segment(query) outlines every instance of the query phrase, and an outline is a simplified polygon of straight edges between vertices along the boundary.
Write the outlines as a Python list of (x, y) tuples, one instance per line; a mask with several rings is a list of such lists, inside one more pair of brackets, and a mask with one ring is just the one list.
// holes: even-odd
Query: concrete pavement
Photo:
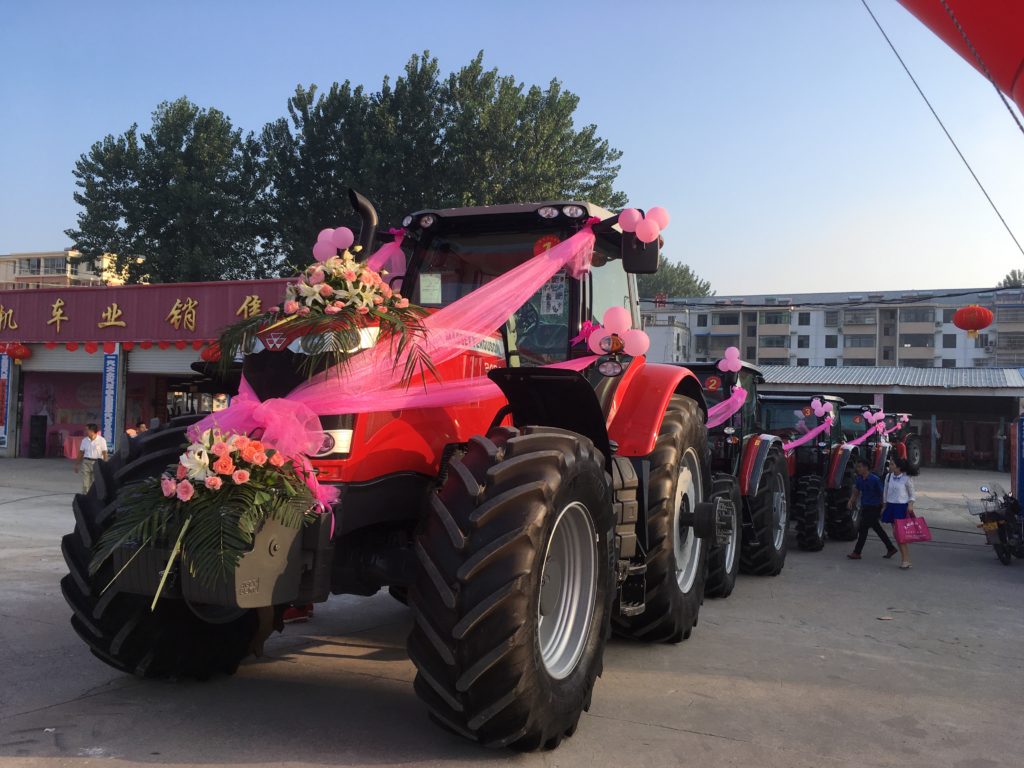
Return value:
[(773, 579), (741, 577), (732, 598), (705, 602), (694, 637), (679, 646), (647, 646), (611, 640), (591, 711), (582, 718), (577, 734), (554, 752), (525, 755), (488, 751), (449, 735), (430, 724), (411, 688), (414, 671), (403, 650), (409, 611), (383, 592), (372, 598), (338, 597), (317, 607), (315, 618), (270, 639), (263, 659), (246, 661), (235, 676), (206, 683), (141, 681), (118, 673), (92, 657), (73, 632), (58, 583), (65, 571), (58, 544), (73, 525), (69, 503), (79, 481), (65, 460), (0, 460), (0, 766), (451, 765), (509, 763), (525, 766), (747, 766), (789, 768), (828, 766), (991, 768), (1020, 765), (1020, 692), (1024, 677), (1024, 561), (1001, 567), (965, 513), (961, 494), (976, 495), (977, 485), (1006, 477), (967, 470), (926, 470), (918, 480), (918, 511), (929, 519), (937, 542), (913, 547), (914, 569), (901, 573), (872, 535), (861, 562), (846, 560), (850, 544), (829, 542), (821, 554), (791, 550), (784, 573)]

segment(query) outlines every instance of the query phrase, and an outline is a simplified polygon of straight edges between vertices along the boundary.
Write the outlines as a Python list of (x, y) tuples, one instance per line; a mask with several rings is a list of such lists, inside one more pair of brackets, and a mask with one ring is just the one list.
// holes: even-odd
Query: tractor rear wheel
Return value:
[(649, 454), (650, 470), (647, 492), (647, 537), (649, 545), (647, 556), (645, 610), (640, 615), (614, 618), (614, 628), (622, 635), (645, 641), (677, 643), (688, 638), (697, 622), (699, 610), (703, 601), (706, 572), (707, 545), (703, 539), (696, 537), (687, 519), (710, 495), (710, 479), (706, 431), (696, 403), (688, 398), (674, 394), (665, 413), (653, 452)]
[(415, 622), (408, 640), (409, 655), (418, 670), (414, 686), (436, 723), (484, 745), (525, 751), (555, 747), (575, 730), (582, 712), (589, 708), (593, 687), (602, 669), (606, 632), (614, 591), (614, 554), (611, 480), (599, 451), (583, 436), (560, 429), (533, 427), (524, 431), (500, 427), (470, 441), (465, 454), (452, 459), (443, 486), (430, 498), (430, 507), (415, 537), (416, 571), (408, 596)]
[(734, 510), (733, 524), (728, 541), (724, 544), (712, 546), (708, 553), (707, 575), (705, 585), (705, 597), (726, 598), (732, 593), (739, 569), (741, 534), (742, 499), (737, 481), (732, 475), (717, 472), (712, 479), (712, 498), (721, 497), (732, 502)]
[(785, 564), (787, 544), (786, 536), (789, 519), (789, 480), (785, 458), (781, 452), (773, 450), (766, 459), (757, 490), (745, 500), (749, 513), (752, 527), (742, 544), (740, 566), (742, 572), (755, 575), (779, 575)]
[(116, 517), (118, 493), (130, 484), (158, 475), (177, 460), (186, 442), (185, 429), (199, 417), (184, 417), (134, 438), (126, 452), (118, 452), (111, 460), (97, 465), (94, 484), (87, 494), (76, 494), (73, 504), (76, 525), (73, 533), (63, 536), (62, 551), (70, 573), (61, 580), (62, 593), (74, 612), (70, 623), (95, 656), (116, 669), (143, 677), (208, 678), (217, 674), (233, 674), (244, 657), (259, 650), (257, 610), (216, 614), (216, 623), (205, 620), (182, 600), (161, 599), (150, 612), (151, 597), (116, 591), (117, 584), (103, 591), (116, 573), (108, 560), (93, 577), (88, 573), (94, 545)]
[(823, 549), (825, 542), (827, 504), (826, 491), (821, 477), (817, 475), (806, 475), (798, 478), (794, 496), (794, 515), (797, 521), (797, 545), (800, 550), (815, 552)]
[(851, 461), (844, 471), (841, 487), (829, 492), (828, 531), (830, 538), (840, 541), (853, 541), (857, 539), (859, 531), (860, 515), (860, 507), (856, 505), (852, 512), (848, 507), (855, 485), (855, 474)]
[(906, 451), (906, 458), (908, 465), (907, 474), (913, 476), (919, 475), (922, 462), (922, 449), (920, 437), (916, 435), (910, 435), (905, 439)]

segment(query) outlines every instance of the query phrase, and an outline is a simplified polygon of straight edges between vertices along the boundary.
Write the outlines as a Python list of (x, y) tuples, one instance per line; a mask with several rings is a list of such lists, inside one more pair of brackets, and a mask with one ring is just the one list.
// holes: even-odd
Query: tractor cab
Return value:
[(795, 441), (808, 432), (821, 425), (829, 414), (833, 417), (832, 428), (818, 434), (816, 438), (795, 448), (794, 454), (797, 473), (816, 470), (823, 472), (827, 469), (833, 446), (840, 445), (845, 442), (840, 414), (840, 409), (846, 404), (843, 399), (835, 396), (825, 395), (817, 397), (821, 402), (833, 404), (831, 411), (821, 416), (815, 414), (812, 404), (813, 398), (805, 396), (773, 395), (761, 395), (760, 400), (762, 426), (765, 432), (777, 435), (787, 443)]
[(852, 441), (862, 438), (866, 433), (871, 432), (859, 445), (859, 453), (867, 462), (872, 471), (880, 475), (884, 474), (890, 448), (890, 441), (884, 432), (880, 433), (875, 429), (875, 423), (869, 420), (868, 415), (880, 413), (882, 409), (872, 405), (845, 405), (840, 410), (843, 431), (847, 441)]
[(758, 433), (760, 429), (758, 407), (757, 386), (765, 380), (760, 369), (743, 361), (739, 372), (721, 371), (715, 362), (685, 363), (703, 384), (706, 402), (710, 408), (726, 399), (738, 384), (747, 392), (747, 397), (740, 409), (727, 421), (720, 425), (709, 429), (709, 445), (711, 452), (713, 470), (736, 475), (743, 450), (743, 440)]

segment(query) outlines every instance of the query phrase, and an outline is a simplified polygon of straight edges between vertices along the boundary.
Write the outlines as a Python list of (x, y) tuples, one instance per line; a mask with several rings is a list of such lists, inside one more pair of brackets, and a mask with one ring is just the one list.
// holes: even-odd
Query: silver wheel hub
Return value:
[(772, 521), (773, 545), (776, 550), (780, 550), (784, 542), (788, 521), (788, 513), (786, 497), (785, 479), (782, 475), (776, 474), (772, 491)]
[(816, 504), (816, 532), (818, 539), (824, 536), (826, 521), (826, 501), (823, 493), (819, 492)]
[(674, 535), (673, 547), (675, 559), (676, 581), (681, 592), (685, 594), (691, 590), (695, 581), (701, 553), (702, 541), (694, 535), (692, 528), (684, 522), (703, 499), (699, 461), (695, 451), (691, 448), (686, 450), (682, 458), (676, 484), (673, 527)]
[(589, 511), (580, 502), (572, 502), (559, 513), (550, 537), (541, 575), (538, 605), (538, 640), (542, 661), (547, 671), (553, 678), (562, 679), (569, 676), (577, 666), (589, 637), (596, 599), (598, 575), (597, 537)]

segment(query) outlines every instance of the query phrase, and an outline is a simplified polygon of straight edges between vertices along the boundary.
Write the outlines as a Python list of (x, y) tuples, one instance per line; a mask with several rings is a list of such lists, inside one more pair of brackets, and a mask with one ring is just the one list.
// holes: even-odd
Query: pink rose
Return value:
[(246, 470), (239, 469), (235, 471), (232, 475), (232, 480), (236, 485), (240, 485), (248, 482), (250, 477), (250, 473)]
[(308, 278), (309, 285), (323, 284), (325, 276), (322, 269), (318, 267), (314, 269)]
[(233, 450), (244, 450), (248, 446), (251, 441), (247, 436), (243, 435), (236, 435), (233, 440), (232, 445)]
[(235, 471), (235, 466), (230, 456), (221, 456), (213, 465), (214, 471), (220, 474), (228, 475)]
[(297, 301), (293, 300), (289, 300), (284, 302), (283, 309), (284, 309), (284, 313), (289, 315), (294, 314), (298, 311), (299, 305)]
[(400, 309), (406, 308), (411, 304), (407, 298), (402, 298), (397, 302), (395, 306)]
[(369, 307), (363, 306), (359, 306), (356, 310), (358, 314), (364, 315), (368, 314), (370, 311)]
[(312, 310), (307, 306), (303, 306), (298, 310), (297, 314), (300, 316), (308, 316)]
[(391, 298), (393, 294), (393, 290), (388, 285), (382, 285), (381, 292), (385, 298)]
[(216, 441), (211, 448), (211, 452), (218, 457), (222, 457), (230, 454), (231, 450), (230, 446), (224, 441)]
[(285, 459), (281, 453), (275, 452), (269, 459), (270, 464), (276, 467), (280, 467), (284, 465)]
[(354, 282), (357, 278), (357, 273), (353, 270), (346, 270), (341, 274), (345, 280), (349, 282)]
[(328, 284), (324, 283), (319, 287), (319, 292), (321, 296), (327, 298), (332, 296), (335, 290)]
[(161, 479), (161, 488), (162, 492), (165, 497), (170, 497), (175, 495), (176, 487), (176, 483), (174, 479), (165, 475)]
[(176, 468), (175, 476), (177, 480), (182, 480), (186, 478), (187, 474), (187, 468), (179, 463)]
[(251, 463), (261, 466), (265, 464), (268, 460), (266, 453), (262, 452), (257, 452), (250, 459)]
[(222, 487), (223, 481), (219, 476), (210, 476), (205, 479), (204, 483), (206, 487), (211, 490), (218, 490)]
[(373, 298), (373, 302), (375, 305), (379, 305), (383, 304), (384, 300), (382, 296), (376, 295)]
[(177, 484), (176, 495), (180, 501), (185, 502), (189, 501), (193, 496), (195, 492), (193, 485), (187, 480), (184, 480)]
[(325, 314), (333, 315), (338, 313), (341, 311), (341, 307), (339, 307), (336, 303), (326, 306), (324, 310)]

